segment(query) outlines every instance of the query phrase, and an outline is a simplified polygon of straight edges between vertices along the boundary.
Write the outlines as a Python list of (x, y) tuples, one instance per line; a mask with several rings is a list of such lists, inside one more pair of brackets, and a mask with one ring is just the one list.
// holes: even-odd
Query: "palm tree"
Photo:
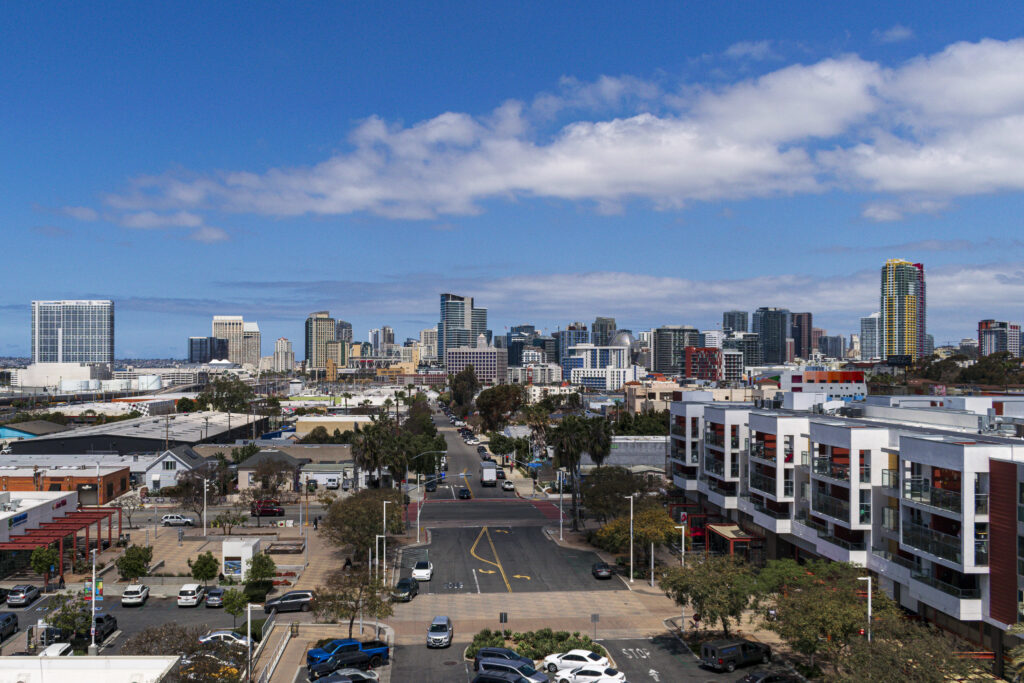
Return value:
[(539, 404), (524, 407), (523, 412), (524, 420), (531, 430), (534, 443), (539, 452), (544, 454), (543, 458), (546, 458), (547, 448), (547, 431), (549, 427), (550, 417), (546, 409)]
[(600, 467), (610, 454), (612, 442), (612, 431), (609, 421), (601, 416), (586, 420), (586, 451), (596, 466)]
[(343, 392), (342, 396), (344, 400), (344, 406), (346, 414), (348, 414), (348, 400), (354, 396), (348, 392)]
[(569, 471), (572, 497), (572, 530), (579, 531), (578, 486), (580, 461), (581, 456), (587, 445), (589, 434), (586, 422), (575, 416), (570, 415), (564, 418), (558, 426), (552, 431), (551, 440), (555, 450), (555, 465)]

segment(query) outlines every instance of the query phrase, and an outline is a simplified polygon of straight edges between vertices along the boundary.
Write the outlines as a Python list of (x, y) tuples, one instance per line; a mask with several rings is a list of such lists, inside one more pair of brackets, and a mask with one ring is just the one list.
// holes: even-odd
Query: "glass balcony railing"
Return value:
[(975, 515), (985, 515), (989, 514), (989, 494), (977, 493), (975, 496)]
[(684, 425), (673, 424), (671, 427), (671, 434), (677, 436), (685, 438), (686, 436), (686, 429)]
[(910, 559), (884, 549), (873, 547), (871, 550), (872, 554), (883, 558), (893, 563), (908, 569), (913, 570), (917, 569), (917, 565)]
[(735, 487), (730, 487), (716, 479), (710, 478), (706, 481), (708, 489), (722, 496), (733, 497), (737, 495)]
[(754, 508), (760, 513), (776, 519), (790, 519), (790, 511), (785, 511), (773, 510), (765, 506), (761, 505), (755, 503)]
[(848, 482), (850, 479), (850, 466), (846, 464), (833, 463), (828, 457), (817, 457), (813, 459), (812, 468), (814, 474)]
[(944, 533), (916, 523), (904, 521), (901, 539), (902, 543), (955, 563), (962, 564), (963, 560), (961, 539), (959, 537)]
[(971, 588), (963, 588), (940, 580), (935, 578), (929, 574), (921, 572), (915, 572), (911, 574), (912, 579), (930, 586), (960, 599), (981, 599), (981, 589), (977, 587)]
[(896, 469), (882, 469), (881, 485), (886, 488), (890, 488), (899, 489), (899, 471)]
[(802, 510), (796, 517), (796, 520), (815, 531), (820, 535), (826, 535), (829, 533), (827, 525), (808, 516), (806, 510)]
[(706, 472), (720, 476), (725, 476), (725, 466), (723, 461), (713, 458), (705, 458), (704, 463), (704, 469)]
[(791, 480), (784, 480), (783, 485), (783, 495), (787, 497), (792, 497), (794, 494), (794, 482)]
[(859, 467), (859, 483), (870, 483), (871, 473), (870, 466), (865, 466), (863, 465)]
[(834, 545), (841, 547), (849, 551), (861, 551), (866, 550), (866, 543), (863, 541), (858, 542), (840, 538), (834, 535), (828, 534), (819, 534), (819, 537), (823, 540)]
[(812, 496), (811, 502), (811, 506), (814, 511), (838, 519), (849, 521), (850, 517), (850, 505), (848, 501), (837, 498), (815, 491)]
[(977, 566), (988, 566), (989, 562), (989, 546), (988, 539), (975, 539), (974, 564)]
[(759, 491), (767, 493), (773, 496), (777, 495), (777, 480), (773, 477), (769, 477), (753, 471), (750, 476), (750, 487)]
[(764, 442), (752, 442), (749, 451), (750, 456), (756, 458), (774, 463), (776, 459), (776, 453), (775, 449), (766, 448)]
[(903, 498), (915, 502), (960, 514), (962, 511), (962, 492), (935, 488), (931, 486), (928, 480), (919, 478), (912, 478), (904, 481), (903, 488)]
[(707, 445), (719, 448), (724, 448), (724, 435), (723, 435), (711, 430), (706, 431), (704, 440), (706, 445)]

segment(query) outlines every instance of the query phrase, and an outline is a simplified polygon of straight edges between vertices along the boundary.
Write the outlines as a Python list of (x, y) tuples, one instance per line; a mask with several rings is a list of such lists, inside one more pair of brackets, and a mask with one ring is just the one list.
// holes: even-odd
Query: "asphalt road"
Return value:
[[(443, 414), (435, 413), (433, 419), (439, 431), (446, 439), (448, 467), (445, 478), (446, 482), (457, 488), (465, 485), (472, 493), (474, 497), (516, 499), (515, 493), (511, 491), (502, 491), (499, 480), (495, 487), (481, 486), (479, 481), (481, 457), (476, 450), (477, 446), (466, 445), (460, 435)], [(428, 499), (443, 499), (452, 497), (452, 491), (440, 488), (437, 492), (426, 493)], [(466, 474), (465, 479), (460, 475)]]
[[(450, 647), (441, 649), (427, 648), (425, 644), (420, 646), (399, 646), (394, 649), (391, 676), (391, 680), (395, 683), (410, 681), (418, 683), (447, 683), (471, 681), (474, 676), (471, 663), (464, 661), (463, 654), (470, 640), (455, 640)], [(456, 638), (459, 635), (456, 629)]]

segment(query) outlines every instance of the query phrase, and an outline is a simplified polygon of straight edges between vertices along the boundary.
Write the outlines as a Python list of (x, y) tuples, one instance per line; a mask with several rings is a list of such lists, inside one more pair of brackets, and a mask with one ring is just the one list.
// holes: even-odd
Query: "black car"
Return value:
[[(117, 620), (114, 616), (107, 614), (96, 615), (95, 620), (96, 634), (95, 639), (97, 643), (101, 643), (107, 639), (113, 633), (118, 630)], [(87, 631), (83, 631), (76, 634), (78, 638), (84, 639), (90, 639), (92, 635)]]
[(481, 445), (476, 447), (477, 452), (481, 454), (485, 454), (487, 453), (487, 449), (485, 446)]
[(0, 639), (13, 635), (18, 631), (19, 627), (17, 614), (10, 612), (0, 612)]
[(360, 651), (348, 651), (344, 652), (340, 652), (326, 659), (316, 663), (308, 670), (310, 680), (315, 680), (322, 678), (331, 674), (339, 669), (348, 668), (356, 668), (362, 670), (368, 670), (370, 667), (370, 658), (367, 654)]
[(603, 562), (597, 562), (592, 567), (592, 575), (598, 579), (609, 579), (613, 577), (614, 571), (610, 564)]
[(706, 642), (702, 645), (700, 659), (702, 664), (709, 668), (720, 671), (732, 672), (738, 667), (758, 663), (766, 664), (771, 661), (771, 650), (767, 645), (742, 639), (722, 640)]
[(433, 492), (437, 491), (437, 483), (436, 479), (430, 479), (426, 484), (424, 489), (428, 492)]
[(460, 488), (457, 495), (459, 499), (466, 500), (471, 499), (471, 493), (468, 488)]
[(264, 606), (265, 613), (269, 613), (275, 609), (279, 612), (296, 611), (309, 612), (311, 609), (311, 603), (315, 598), (315, 594), (311, 591), (291, 591), (273, 599), (267, 601)]
[(483, 659), (503, 659), (516, 661), (533, 664), (533, 660), (523, 656), (511, 649), (503, 647), (481, 647), (474, 658), (474, 671), (479, 670), (479, 662)]
[(798, 679), (784, 673), (762, 671), (745, 674), (742, 678), (738, 679), (738, 683), (795, 683)]
[(391, 594), (392, 600), (399, 601), (410, 602), (418, 593), (418, 581), (410, 577), (406, 577), (399, 580)]

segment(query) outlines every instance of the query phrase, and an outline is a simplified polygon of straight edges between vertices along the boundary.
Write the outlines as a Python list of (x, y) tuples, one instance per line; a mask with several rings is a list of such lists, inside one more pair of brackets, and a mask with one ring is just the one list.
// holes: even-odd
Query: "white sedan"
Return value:
[(543, 666), (550, 674), (563, 670), (570, 670), (585, 666), (599, 668), (607, 667), (609, 663), (607, 658), (590, 651), (581, 649), (577, 649), (564, 653), (557, 653), (549, 655), (543, 660)]
[(424, 560), (416, 562), (411, 574), (412, 578), (418, 581), (428, 581), (432, 578), (433, 566), (431, 562)]
[(199, 638), (199, 642), (204, 644), (221, 643), (243, 647), (249, 646), (250, 642), (249, 638), (229, 630), (213, 631)]
[(133, 584), (126, 587), (123, 592), (121, 598), (121, 603), (123, 606), (134, 605), (144, 605), (150, 595), (150, 587), (140, 584)]
[(506, 491), (514, 491), (515, 487), (514, 482), (506, 478), (502, 483), (502, 489)]
[(582, 666), (574, 669), (568, 672), (562, 672), (557, 675), (556, 679), (556, 683), (609, 683), (625, 681), (625, 675), (621, 672), (615, 669), (602, 666)]

